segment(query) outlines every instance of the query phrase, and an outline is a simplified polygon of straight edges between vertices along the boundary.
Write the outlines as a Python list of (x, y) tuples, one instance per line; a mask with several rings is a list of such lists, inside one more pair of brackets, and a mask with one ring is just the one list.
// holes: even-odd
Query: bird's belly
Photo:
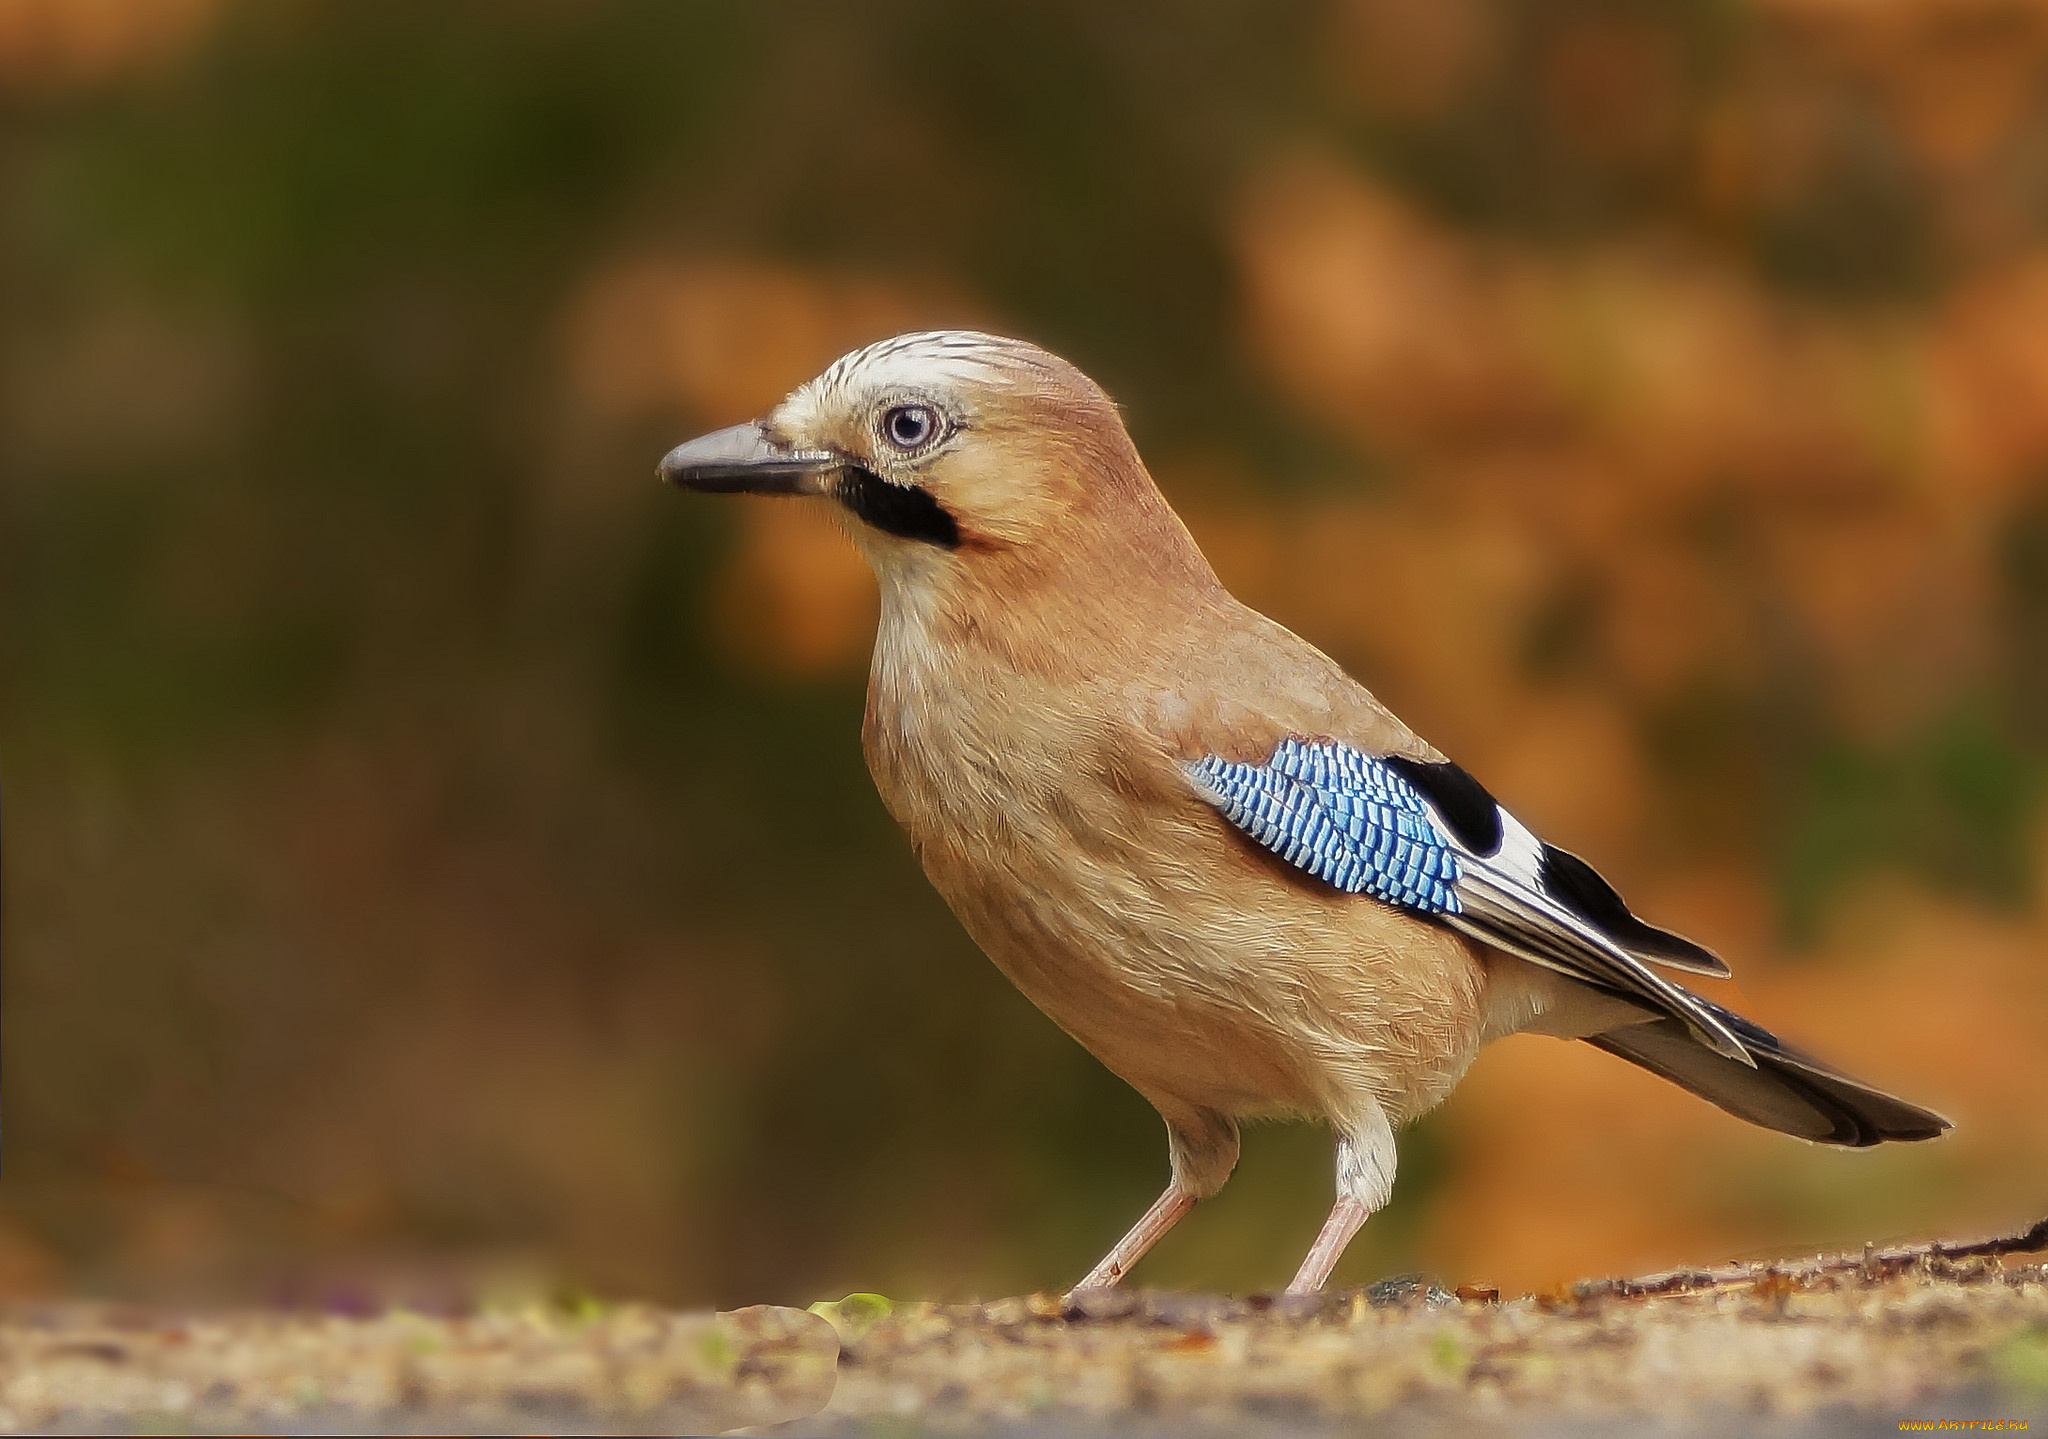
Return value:
[[(1342, 1115), (1368, 1096), (1398, 1121), (1432, 1107), (1461, 1076), (1477, 1049), (1484, 977), (1474, 956), (1454, 935), (1364, 897), (1347, 895), (1275, 870), (1222, 833), (1153, 844), (1119, 842), (1119, 825), (1095, 830), (1085, 846), (1057, 821), (1044, 829), (1012, 811), (1005, 845), (951, 842), (930, 834), (918, 845), (928, 873), (978, 943), (1021, 991), (1107, 1065), (1148, 1096), (1240, 1114), (1279, 1112)], [(1050, 831), (1065, 837), (1037, 844), (1032, 835)]]
[(1232, 982), (1232, 955), (1183, 935), (1163, 944), (1047, 889), (1026, 897), (962, 895), (954, 908), (984, 951), (1023, 993), (1108, 1067), (1147, 1094), (1232, 1113), (1320, 1111), (1312, 1067), (1293, 1041), (1295, 1027), (1263, 1000), (1261, 982)]

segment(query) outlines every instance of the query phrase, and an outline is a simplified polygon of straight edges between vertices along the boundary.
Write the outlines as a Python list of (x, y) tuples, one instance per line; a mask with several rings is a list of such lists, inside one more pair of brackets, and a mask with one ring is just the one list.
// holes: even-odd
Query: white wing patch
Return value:
[(1608, 935), (1550, 895), (1544, 884), (1544, 844), (1503, 807), (1495, 806), (1502, 838), (1492, 854), (1479, 855), (1456, 839), (1456, 830), (1430, 805), (1438, 829), (1450, 837), (1459, 859), (1459, 879), (1454, 887), (1461, 911), (1444, 917), (1443, 922), (1476, 939), (1556, 971), (1650, 1003), (1655, 1008), (1682, 1021), (1701, 1042), (1732, 1059), (1754, 1065), (1753, 1058), (1711, 1005), (1660, 975)]

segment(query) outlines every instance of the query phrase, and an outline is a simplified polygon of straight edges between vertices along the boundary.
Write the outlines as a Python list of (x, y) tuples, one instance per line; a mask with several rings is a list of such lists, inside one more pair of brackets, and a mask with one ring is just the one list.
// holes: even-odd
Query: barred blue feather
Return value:
[(1389, 765), (1348, 745), (1304, 742), (1283, 739), (1264, 766), (1230, 761), (1212, 755), (1185, 766), (1200, 790), (1231, 822), (1282, 859), (1348, 893), (1364, 893), (1414, 912), (1458, 915), (1463, 907), (1453, 889), (1460, 876), (1457, 858), (1445, 837), (1438, 832), (1418, 791)]

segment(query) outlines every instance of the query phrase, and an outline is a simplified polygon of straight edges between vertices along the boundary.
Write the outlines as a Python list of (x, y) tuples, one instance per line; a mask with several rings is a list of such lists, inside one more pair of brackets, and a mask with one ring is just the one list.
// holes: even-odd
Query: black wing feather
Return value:
[(1680, 968), (1716, 977), (1729, 977), (1731, 971), (1719, 957), (1702, 946), (1641, 920), (1629, 910), (1619, 893), (1584, 860), (1555, 846), (1544, 844), (1541, 876), (1544, 889), (1568, 908), (1597, 927), (1630, 952)]

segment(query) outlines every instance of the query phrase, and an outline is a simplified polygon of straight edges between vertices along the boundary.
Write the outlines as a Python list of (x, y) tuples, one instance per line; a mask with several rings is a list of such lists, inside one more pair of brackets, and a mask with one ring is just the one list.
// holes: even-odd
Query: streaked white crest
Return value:
[(796, 389), (777, 411), (777, 419), (788, 429), (809, 431), (852, 400), (897, 391), (920, 394), (945, 393), (1048, 372), (1043, 353), (1020, 341), (973, 331), (929, 331), (896, 336), (846, 354), (815, 378)]

